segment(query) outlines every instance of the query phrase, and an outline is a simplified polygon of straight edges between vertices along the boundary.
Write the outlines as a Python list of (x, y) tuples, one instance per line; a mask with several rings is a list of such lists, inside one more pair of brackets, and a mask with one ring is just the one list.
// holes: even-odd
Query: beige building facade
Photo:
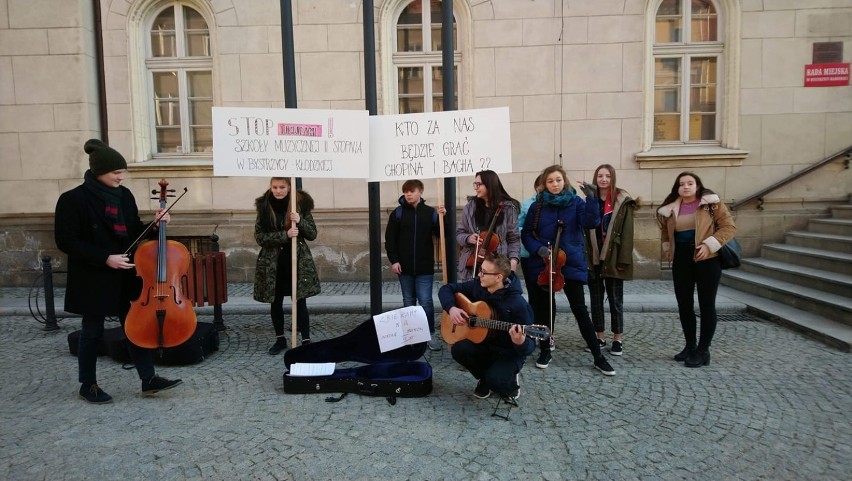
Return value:
[[(544, 167), (559, 162), (575, 180), (588, 180), (599, 163), (615, 165), (619, 184), (644, 203), (636, 219), (635, 257), (641, 277), (661, 276), (659, 233), (652, 215), (682, 170), (694, 171), (729, 204), (852, 145), (852, 86), (805, 87), (805, 65), (830, 62), (848, 65), (852, 51), (852, 0), (454, 0), (457, 108), (510, 107), (513, 173), (500, 175), (508, 191), (519, 200), (531, 196), (533, 179)], [(0, 0), (0, 225), (0, 285), (27, 285), (40, 271), (43, 256), (51, 256), (54, 269), (63, 270), (65, 259), (53, 243), (53, 210), (59, 194), (79, 184), (88, 165), (82, 146), (87, 138), (106, 138), (129, 162), (128, 184), (148, 221), (157, 202), (146, 198), (164, 176), (174, 188), (190, 190), (175, 208), (169, 233), (184, 240), (205, 239), (215, 231), (227, 256), (229, 282), (251, 281), (258, 248), (253, 239), (254, 201), (268, 186), (268, 179), (213, 176), (210, 106), (285, 107), (279, 0)], [(320, 109), (365, 109), (363, 3), (349, 0), (293, 0), (297, 107)], [(440, 0), (375, 0), (378, 114), (441, 110)], [(360, 180), (305, 179), (302, 186), (315, 198), (319, 238), (311, 245), (323, 281), (367, 281), (369, 272), (367, 183)], [(841, 158), (767, 195), (761, 211), (748, 204), (737, 211), (738, 237), (749, 255), (836, 203), (848, 203), (852, 175)], [(396, 205), (401, 181), (380, 183), (382, 218)], [(458, 178), (457, 203), (460, 209), (471, 192), (469, 178)], [(425, 198), (436, 205), (435, 182), (427, 180)]]

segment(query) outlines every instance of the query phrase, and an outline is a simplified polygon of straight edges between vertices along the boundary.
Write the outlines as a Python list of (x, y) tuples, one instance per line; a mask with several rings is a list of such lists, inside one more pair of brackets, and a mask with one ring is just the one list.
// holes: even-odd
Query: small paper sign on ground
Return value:
[(373, 316), (378, 338), (379, 348), (382, 353), (408, 345), (424, 342), (431, 340), (425, 312), (421, 306), (409, 306)]

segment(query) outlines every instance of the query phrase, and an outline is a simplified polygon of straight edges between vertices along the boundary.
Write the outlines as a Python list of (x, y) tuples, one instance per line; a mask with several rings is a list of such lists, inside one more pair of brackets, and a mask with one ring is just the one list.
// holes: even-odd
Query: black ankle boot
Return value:
[(709, 350), (703, 349), (695, 349), (685, 360), (685, 367), (700, 367), (704, 366), (709, 365), (710, 361), (710, 357)]
[(674, 356), (674, 360), (678, 362), (684, 362), (695, 349), (695, 347), (686, 346), (682, 351)]
[(277, 355), (287, 348), (287, 343), (285, 337), (278, 337), (273, 345), (269, 348), (268, 353), (271, 355)]

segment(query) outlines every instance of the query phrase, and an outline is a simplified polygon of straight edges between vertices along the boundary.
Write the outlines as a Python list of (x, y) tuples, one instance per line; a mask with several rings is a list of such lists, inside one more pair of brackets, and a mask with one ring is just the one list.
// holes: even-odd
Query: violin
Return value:
[[(159, 219), (158, 230), (158, 239), (144, 242), (137, 248), (134, 258), (138, 277), (142, 278), (143, 288), (137, 300), (132, 302), (124, 327), (128, 340), (139, 347), (151, 349), (177, 346), (189, 339), (195, 332), (197, 321), (192, 302), (185, 297), (184, 288), (190, 263), (190, 255), (188, 249), (180, 242), (166, 239), (166, 222)], [(159, 196), (160, 208), (165, 210), (168, 182), (161, 178)]]
[(482, 231), (478, 234), (479, 238), (476, 249), (473, 256), (469, 257), (466, 262), (466, 267), (471, 267), (476, 274), (476, 267), (483, 262), (487, 253), (492, 252), (496, 252), (500, 244), (500, 240), (499, 235), (494, 232), (497, 219), (501, 212), (503, 207), (502, 201), (497, 207), (491, 221), (487, 231)]
[(560, 219), (558, 223), (556, 239), (554, 246), (551, 250), (551, 254), (545, 268), (540, 274), (537, 280), (537, 284), (544, 289), (552, 293), (563, 289), (565, 282), (564, 277), (560, 271), (567, 261), (566, 253), (559, 248), (560, 239), (564, 224)]

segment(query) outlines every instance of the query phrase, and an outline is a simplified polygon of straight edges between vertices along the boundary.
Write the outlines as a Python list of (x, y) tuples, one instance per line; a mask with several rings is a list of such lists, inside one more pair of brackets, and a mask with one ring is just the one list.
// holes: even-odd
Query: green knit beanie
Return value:
[(89, 161), (90, 169), (95, 176), (99, 176), (106, 173), (127, 168), (127, 162), (121, 154), (98, 139), (89, 139), (84, 145), (84, 150), (89, 156)]

